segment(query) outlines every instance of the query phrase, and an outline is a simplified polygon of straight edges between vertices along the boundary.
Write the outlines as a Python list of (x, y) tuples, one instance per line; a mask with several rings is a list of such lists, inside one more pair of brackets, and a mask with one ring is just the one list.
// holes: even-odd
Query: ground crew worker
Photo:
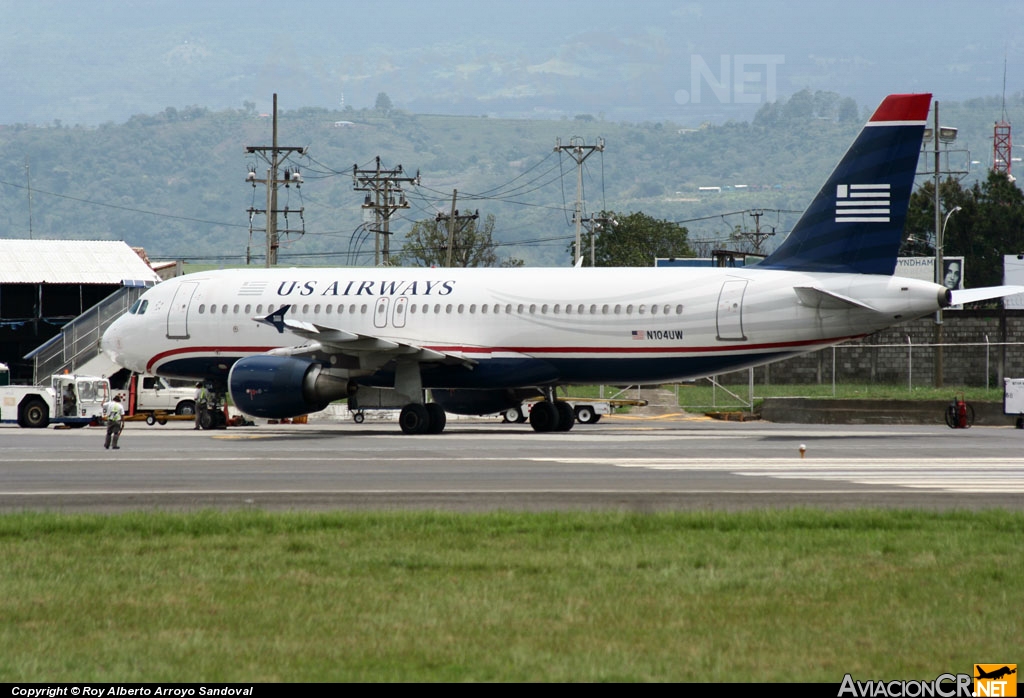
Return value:
[(119, 450), (118, 441), (124, 422), (124, 408), (121, 404), (121, 399), (120, 395), (116, 395), (110, 403), (107, 403), (105, 414), (107, 425), (106, 437), (103, 448)]
[(195, 406), (196, 410), (194, 431), (200, 429), (208, 408), (208, 394), (203, 382), (196, 382)]
[(63, 413), (64, 416), (74, 416), (76, 411), (76, 400), (73, 387), (70, 383), (66, 383), (62, 391)]

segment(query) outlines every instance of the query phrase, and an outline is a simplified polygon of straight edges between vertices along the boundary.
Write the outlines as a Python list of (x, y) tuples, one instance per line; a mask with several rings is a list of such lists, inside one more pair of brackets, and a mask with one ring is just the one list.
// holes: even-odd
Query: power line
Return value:
[[(35, 195), (43, 194), (87, 204), (158, 217), (219, 226), (243, 228), (248, 227), (240, 224), (220, 222), (153, 211), (101, 202), (43, 190), (33, 186), (31, 192)], [(21, 185), (1, 180), (0, 185), (8, 186), (19, 189), (26, 189), (25, 185)]]

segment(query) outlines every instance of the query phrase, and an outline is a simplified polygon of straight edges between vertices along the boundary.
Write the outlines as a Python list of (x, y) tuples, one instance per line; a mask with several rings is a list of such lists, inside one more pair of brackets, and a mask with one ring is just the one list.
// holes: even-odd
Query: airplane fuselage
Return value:
[[(940, 285), (897, 277), (856, 274), (814, 274), (751, 268), (481, 269), (279, 269), (231, 270), (194, 274), (165, 282), (144, 294), (145, 311), (126, 314), (105, 334), (104, 347), (118, 363), (138, 371), (170, 376), (205, 378), (226, 374), (236, 359), (294, 345), (296, 339), (256, 320), (286, 305), (288, 319), (396, 343), (413, 345), (467, 360), (467, 365), (441, 365), (423, 372), (423, 387), (487, 388), (568, 383), (653, 382), (693, 378), (761, 364), (864, 336), (900, 321), (937, 311), (945, 290)], [(373, 375), (385, 367), (324, 351), (322, 361), (331, 369), (373, 384)], [(845, 297), (858, 299), (859, 305), (841, 302)]]

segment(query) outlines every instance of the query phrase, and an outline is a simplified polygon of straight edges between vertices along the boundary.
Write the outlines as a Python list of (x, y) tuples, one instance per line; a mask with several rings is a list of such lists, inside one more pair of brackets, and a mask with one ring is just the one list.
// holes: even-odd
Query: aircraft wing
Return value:
[(460, 363), (469, 366), (476, 365), (475, 361), (455, 352), (440, 352), (408, 343), (395, 341), (374, 336), (284, 317), (291, 305), (286, 305), (264, 317), (252, 317), (254, 321), (272, 326), (281, 333), (289, 332), (308, 341), (306, 345), (273, 350), (267, 353), (294, 356), (324, 351), (356, 356), (373, 354), (380, 358), (396, 358), (400, 356), (426, 362)]

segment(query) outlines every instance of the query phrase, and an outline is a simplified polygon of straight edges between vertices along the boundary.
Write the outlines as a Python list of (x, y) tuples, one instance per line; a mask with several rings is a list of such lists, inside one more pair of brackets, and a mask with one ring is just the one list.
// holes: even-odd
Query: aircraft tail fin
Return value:
[(895, 269), (931, 98), (931, 94), (898, 94), (888, 96), (877, 109), (783, 243), (757, 266), (791, 270), (892, 275)]

